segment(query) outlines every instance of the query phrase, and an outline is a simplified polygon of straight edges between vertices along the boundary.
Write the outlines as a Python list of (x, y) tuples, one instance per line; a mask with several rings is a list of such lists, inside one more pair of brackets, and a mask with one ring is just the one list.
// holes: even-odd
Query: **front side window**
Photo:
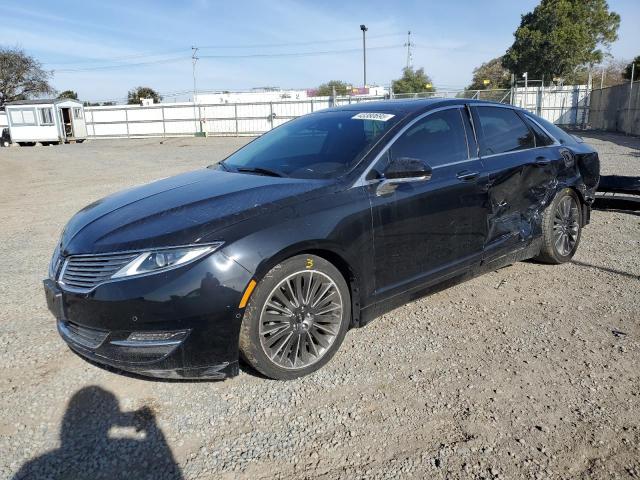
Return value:
[(73, 115), (75, 119), (82, 119), (82, 109), (78, 107), (74, 107), (73, 110)]
[(511, 152), (535, 147), (534, 137), (532, 133), (515, 111), (507, 108), (495, 107), (476, 107), (479, 119), (479, 127), (482, 139), (480, 151), (481, 156)]
[(54, 124), (53, 119), (53, 113), (51, 108), (40, 108), (39, 111), (39, 115), (40, 125), (52, 125)]
[(407, 157), (422, 160), (432, 167), (468, 159), (468, 148), (460, 110), (456, 108), (433, 113), (418, 121), (404, 132), (393, 144), (390, 148), (390, 160), (402, 157)]
[(292, 120), (258, 138), (233, 154), (221, 163), (224, 168), (235, 171), (248, 171), (254, 169), (267, 169), (282, 175), (295, 178), (334, 178), (348, 171), (359, 162), (369, 150), (401, 117), (390, 112), (379, 112), (336, 111), (332, 112), (319, 112)]

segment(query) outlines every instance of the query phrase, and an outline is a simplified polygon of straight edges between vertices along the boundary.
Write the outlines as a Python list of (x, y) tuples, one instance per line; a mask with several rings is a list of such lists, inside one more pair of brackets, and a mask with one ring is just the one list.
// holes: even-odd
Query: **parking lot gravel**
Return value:
[[(556, 267), (524, 261), (407, 304), (348, 334), (339, 352), (327, 366), (311, 376), (288, 382), (266, 380), (245, 367), (239, 376), (222, 382), (155, 381), (119, 374), (80, 360), (57, 336), (54, 319), (47, 310), (41, 285), (53, 247), (67, 219), (85, 205), (111, 192), (213, 163), (246, 142), (246, 138), (95, 140), (80, 145), (0, 148), (0, 478), (186, 478), (190, 479), (281, 478), (640, 478), (640, 215), (630, 211), (595, 211), (573, 262)], [(588, 132), (583, 136), (600, 151), (604, 174), (640, 175), (640, 138)]]

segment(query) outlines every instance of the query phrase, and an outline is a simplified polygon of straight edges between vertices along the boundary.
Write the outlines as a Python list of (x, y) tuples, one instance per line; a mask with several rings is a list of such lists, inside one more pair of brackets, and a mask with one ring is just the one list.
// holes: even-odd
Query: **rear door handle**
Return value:
[(457, 175), (456, 175), (459, 180), (466, 181), (472, 180), (476, 178), (479, 174), (479, 172), (475, 171), (477, 172), (467, 170), (463, 170), (463, 171), (457, 173)]
[(550, 159), (547, 158), (543, 156), (538, 156), (535, 161), (536, 165), (543, 166), (549, 165), (551, 163)]

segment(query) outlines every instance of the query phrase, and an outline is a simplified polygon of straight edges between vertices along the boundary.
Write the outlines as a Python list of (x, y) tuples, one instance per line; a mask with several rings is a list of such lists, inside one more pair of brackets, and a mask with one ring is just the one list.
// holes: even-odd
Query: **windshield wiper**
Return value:
[(285, 177), (286, 175), (280, 172), (266, 168), (260, 167), (241, 167), (236, 169), (236, 171), (241, 172), (255, 173), (268, 176), (277, 177)]

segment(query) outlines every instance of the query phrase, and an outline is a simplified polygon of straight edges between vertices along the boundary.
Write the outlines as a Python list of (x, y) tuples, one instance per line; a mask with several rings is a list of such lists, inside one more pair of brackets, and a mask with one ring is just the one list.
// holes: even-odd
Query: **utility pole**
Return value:
[(628, 124), (629, 129), (626, 133), (628, 134), (632, 133), (631, 116), (631, 110), (632, 96), (633, 86), (635, 71), (635, 61), (632, 61), (630, 81), (629, 91), (628, 108), (627, 114)]
[(366, 87), (367, 83), (366, 76), (366, 32), (368, 29), (364, 24), (360, 24), (360, 29), (362, 30), (363, 38), (363, 87)]
[(196, 64), (198, 59), (197, 55), (198, 47), (192, 46), (192, 62), (193, 84), (193, 102), (194, 118), (194, 122), (195, 132), (198, 133), (198, 116), (196, 112), (196, 96), (197, 92), (196, 81)]
[(408, 37), (407, 42), (403, 45), (407, 47), (407, 51), (406, 68), (408, 69), (412, 67), (412, 54), (411, 49), (414, 45), (411, 40), (411, 31), (408, 31)]

